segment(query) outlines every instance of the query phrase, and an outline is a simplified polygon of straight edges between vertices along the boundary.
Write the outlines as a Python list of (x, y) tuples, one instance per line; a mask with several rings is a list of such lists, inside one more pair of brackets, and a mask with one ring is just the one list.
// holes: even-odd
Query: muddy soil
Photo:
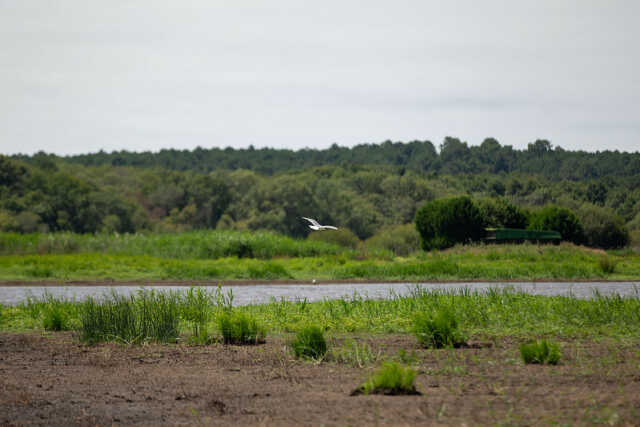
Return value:
[[(373, 425), (493, 425), (497, 424), (546, 425), (554, 423), (628, 425), (640, 425), (640, 342), (573, 341), (562, 343), (563, 360), (559, 366), (524, 365), (519, 357), (518, 342), (506, 339), (485, 345), (445, 350), (420, 350), (411, 336), (335, 337), (331, 339), (332, 355), (320, 363), (295, 360), (286, 345), (286, 337), (268, 337), (266, 344), (257, 346), (228, 346), (217, 344), (207, 346), (157, 345), (128, 346), (113, 343), (90, 346), (79, 343), (72, 333), (1, 333), (0, 338), (0, 425)], [(396, 396), (374, 395), (349, 396), (373, 372), (381, 360), (401, 360), (419, 370), (415, 385), (422, 395)], [(355, 353), (349, 343), (355, 338), (365, 350)]]

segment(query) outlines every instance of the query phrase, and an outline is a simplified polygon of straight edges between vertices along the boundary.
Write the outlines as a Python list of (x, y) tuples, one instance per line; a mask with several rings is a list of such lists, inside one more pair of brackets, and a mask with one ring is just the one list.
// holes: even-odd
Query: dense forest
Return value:
[(59, 158), (41, 153), (35, 156), (18, 155), (13, 158), (27, 162), (36, 162), (43, 156), (53, 159), (62, 159), (68, 163), (90, 166), (130, 166), (185, 171), (208, 172), (219, 170), (230, 170), (245, 169), (268, 175), (296, 170), (304, 170), (314, 167), (328, 165), (348, 167), (355, 165), (370, 165), (393, 166), (420, 173), (448, 174), (511, 173), (539, 174), (552, 179), (564, 179), (576, 181), (608, 177), (630, 177), (640, 175), (640, 153), (629, 153), (610, 151), (592, 153), (583, 151), (573, 152), (556, 147), (546, 140), (538, 140), (529, 144), (527, 150), (516, 150), (510, 145), (503, 146), (493, 138), (487, 138), (478, 146), (471, 146), (457, 138), (447, 137), (440, 146), (438, 152), (431, 141), (414, 141), (407, 143), (386, 141), (381, 144), (361, 144), (352, 148), (340, 147), (335, 144), (326, 150), (304, 149), (296, 151), (270, 148), (255, 149), (251, 146), (247, 149), (220, 148), (185, 150), (161, 150), (157, 153), (147, 152), (140, 153), (123, 151), (109, 153), (103, 152)]
[(300, 217), (307, 216), (348, 229), (361, 239), (367, 239), (384, 230), (412, 222), (417, 210), (428, 201), (449, 196), (467, 195), (474, 199), (501, 198), (525, 210), (533, 210), (552, 204), (572, 209), (584, 223), (621, 223), (636, 242), (640, 231), (640, 153), (567, 151), (544, 140), (535, 141), (525, 150), (516, 150), (490, 138), (477, 147), (448, 136), (437, 150), (430, 141), (392, 142), (359, 145), (352, 148), (333, 146), (325, 150), (227, 149), (163, 150), (157, 153), (111, 152), (62, 157), (42, 152), (32, 155), (0, 156), (0, 231), (40, 232), (69, 231), (87, 233), (103, 232), (174, 231), (208, 228), (250, 230), (265, 229), (303, 238), (310, 232)]

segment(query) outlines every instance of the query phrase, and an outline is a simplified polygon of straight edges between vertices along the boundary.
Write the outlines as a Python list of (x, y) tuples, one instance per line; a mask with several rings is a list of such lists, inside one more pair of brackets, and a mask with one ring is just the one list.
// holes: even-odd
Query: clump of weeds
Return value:
[(362, 385), (351, 393), (353, 395), (366, 394), (364, 395), (374, 394), (397, 395), (420, 395), (421, 393), (417, 391), (414, 383), (417, 372), (413, 369), (402, 365), (396, 362), (385, 362), (381, 368)]
[(422, 346), (429, 348), (437, 348), (452, 347), (463, 342), (463, 337), (459, 330), (458, 322), (453, 312), (448, 309), (440, 309), (432, 315), (422, 313), (417, 315), (414, 319), (414, 323), (413, 332)]
[(299, 330), (290, 345), (294, 353), (297, 358), (303, 358), (320, 360), (325, 357), (328, 349), (323, 330), (318, 325), (308, 325)]
[(254, 345), (265, 342), (266, 330), (256, 319), (244, 313), (238, 312), (224, 312), (218, 316), (218, 324), (223, 340), (224, 344)]
[(213, 340), (207, 329), (207, 324), (213, 313), (211, 307), (213, 306), (212, 295), (199, 287), (197, 288), (192, 287), (183, 295), (182, 308), (182, 317), (190, 324), (192, 331), (192, 335), (189, 339), (189, 343), (203, 345), (210, 344)]
[(557, 343), (551, 343), (545, 340), (544, 340), (521, 344), (520, 349), (521, 356), (525, 364), (549, 364), (556, 365), (559, 361), (561, 357), (561, 352)]

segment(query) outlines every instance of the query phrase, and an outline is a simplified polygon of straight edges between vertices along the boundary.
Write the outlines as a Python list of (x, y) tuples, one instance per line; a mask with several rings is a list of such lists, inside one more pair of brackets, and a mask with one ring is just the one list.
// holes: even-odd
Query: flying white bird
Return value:
[(325, 225), (321, 225), (315, 220), (311, 218), (303, 217), (302, 218), (310, 222), (309, 228), (316, 231), (326, 230), (328, 229), (337, 230), (338, 228), (333, 226)]

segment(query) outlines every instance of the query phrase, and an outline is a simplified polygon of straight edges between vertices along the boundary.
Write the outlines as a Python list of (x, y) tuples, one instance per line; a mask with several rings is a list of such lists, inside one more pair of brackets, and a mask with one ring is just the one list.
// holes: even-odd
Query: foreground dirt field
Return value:
[[(493, 425), (497, 424), (524, 425), (571, 424), (639, 425), (640, 421), (640, 347), (638, 343), (590, 342), (562, 342), (563, 359), (559, 366), (524, 365), (519, 358), (518, 343), (507, 338), (488, 347), (430, 351), (417, 348), (412, 336), (356, 337), (361, 345), (367, 344), (370, 351), (356, 357), (342, 338), (332, 338), (330, 343), (344, 355), (321, 363), (298, 361), (291, 356), (282, 337), (269, 337), (266, 344), (252, 347), (213, 345), (203, 347), (180, 345), (156, 345), (130, 346), (111, 344), (88, 346), (78, 343), (72, 333), (30, 334), (2, 333), (0, 337), (0, 425), (319, 425)], [(375, 370), (376, 362), (358, 366), (367, 356), (379, 360), (403, 360), (420, 371), (415, 383), (422, 396), (349, 396)]]

